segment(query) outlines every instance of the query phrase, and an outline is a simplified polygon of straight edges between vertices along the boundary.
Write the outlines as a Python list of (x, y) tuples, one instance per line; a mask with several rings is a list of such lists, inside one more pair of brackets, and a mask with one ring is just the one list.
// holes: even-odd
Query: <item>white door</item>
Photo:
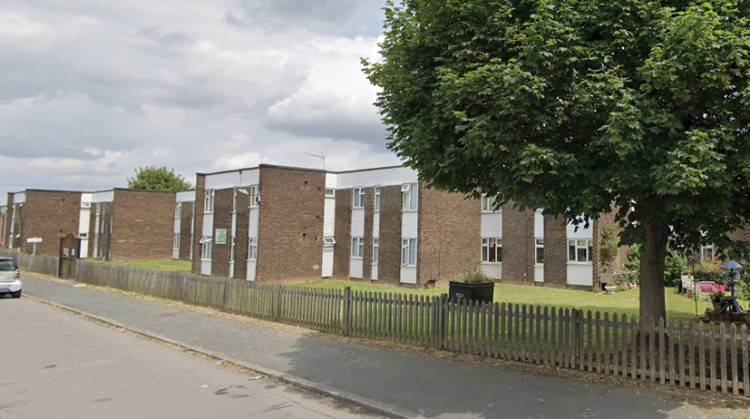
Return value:
[(334, 255), (334, 245), (323, 245), (322, 260), (321, 277), (327, 278), (332, 276)]

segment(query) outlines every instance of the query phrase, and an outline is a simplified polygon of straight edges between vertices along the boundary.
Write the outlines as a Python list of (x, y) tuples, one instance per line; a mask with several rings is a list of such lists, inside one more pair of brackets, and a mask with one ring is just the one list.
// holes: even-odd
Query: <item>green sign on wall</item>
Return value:
[(214, 244), (226, 244), (227, 240), (227, 229), (216, 229), (215, 238)]

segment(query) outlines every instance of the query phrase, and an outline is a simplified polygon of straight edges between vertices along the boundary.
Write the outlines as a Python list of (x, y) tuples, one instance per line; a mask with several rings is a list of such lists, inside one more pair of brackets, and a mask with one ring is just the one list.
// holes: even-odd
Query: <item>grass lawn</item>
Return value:
[[(639, 293), (637, 289), (619, 292), (612, 294), (595, 294), (590, 291), (583, 291), (500, 284), (495, 284), (494, 301), (519, 304), (582, 309), (585, 316), (587, 311), (591, 311), (593, 317), (598, 310), (602, 315), (606, 312), (628, 315), (628, 319), (633, 315), (638, 316), (639, 304)], [(348, 286), (357, 291), (408, 294), (430, 296), (435, 296), (449, 292), (447, 287), (429, 290), (409, 289), (392, 286), (332, 280), (294, 284), (298, 286), (331, 289), (343, 289)], [(696, 303), (693, 299), (689, 299), (683, 294), (677, 294), (674, 288), (665, 288), (668, 319), (694, 320), (696, 316)], [(697, 312), (700, 316), (711, 303), (706, 301), (697, 301)], [(744, 308), (750, 304), (747, 299), (740, 302)]]
[(191, 271), (192, 267), (192, 263), (189, 261), (166, 259), (168, 260), (120, 260), (108, 262), (92, 259), (86, 259), (87, 262), (109, 263), (118, 266), (124, 266), (128, 265), (133, 268), (145, 269), (150, 270), (154, 270), (158, 267), (162, 271)]

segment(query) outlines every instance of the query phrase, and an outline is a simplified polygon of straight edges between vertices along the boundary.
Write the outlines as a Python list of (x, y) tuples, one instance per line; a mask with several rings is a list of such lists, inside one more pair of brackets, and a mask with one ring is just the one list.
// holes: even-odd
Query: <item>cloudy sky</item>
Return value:
[(397, 157), (385, 149), (384, 129), (373, 103), (376, 93), (361, 71), (360, 57), (377, 58), (377, 42), (382, 33), (383, 0), (152, 0), (7, 0), (0, 5), (0, 205), (5, 204), (7, 193), (32, 188), (99, 190), (125, 186), (137, 166), (166, 166), (194, 183), (195, 173), (250, 167), (263, 163), (321, 168), (323, 160), (305, 153), (325, 155), (325, 167), (334, 171), (399, 164)]

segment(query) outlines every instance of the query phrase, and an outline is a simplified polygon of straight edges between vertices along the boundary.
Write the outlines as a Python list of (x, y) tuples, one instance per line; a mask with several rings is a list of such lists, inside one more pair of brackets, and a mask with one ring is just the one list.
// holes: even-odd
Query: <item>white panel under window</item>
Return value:
[(213, 213), (208, 213), (203, 215), (202, 236), (213, 236), (213, 224), (214, 226), (213, 219)]
[(415, 267), (402, 266), (400, 270), (400, 282), (410, 284), (416, 284), (417, 280), (417, 268)]
[(173, 228), (173, 232), (177, 233), (181, 231), (181, 220), (180, 218), (176, 218), (174, 219)]
[(252, 208), (249, 212), (248, 237), (257, 237), (258, 233), (259, 219), (259, 210), (256, 208)]
[(402, 226), (401, 237), (416, 237), (418, 234), (418, 212), (403, 212), (402, 215)]
[(365, 227), (365, 213), (364, 209), (353, 209), (351, 216), (351, 237), (364, 236)]
[(332, 276), (333, 269), (334, 253), (334, 246), (331, 245), (329, 246), (324, 245), (322, 254), (321, 277), (323, 278), (327, 278)]
[(534, 221), (534, 236), (537, 237), (544, 237), (544, 217), (541, 210), (537, 210), (536, 212), (535, 210)]
[(336, 202), (335, 198), (326, 197), (324, 204), (323, 229), (323, 236), (334, 236), (335, 230), (335, 210)]
[(502, 263), (482, 263), (481, 266), (482, 272), (489, 277), (495, 279), (502, 279)]
[(349, 276), (352, 278), (363, 278), (363, 259), (359, 258), (350, 258), (350, 269)]
[(584, 229), (584, 223), (580, 223), (576, 232), (576, 225), (568, 222), (566, 229), (566, 235), (568, 239), (574, 238), (589, 239), (593, 238), (593, 222), (589, 219), (589, 227)]
[(480, 235), (483, 237), (502, 237), (502, 214), (498, 213), (497, 214), (489, 213), (482, 213), (481, 216), (481, 230)]
[(590, 264), (567, 264), (567, 285), (593, 286), (593, 266)]

